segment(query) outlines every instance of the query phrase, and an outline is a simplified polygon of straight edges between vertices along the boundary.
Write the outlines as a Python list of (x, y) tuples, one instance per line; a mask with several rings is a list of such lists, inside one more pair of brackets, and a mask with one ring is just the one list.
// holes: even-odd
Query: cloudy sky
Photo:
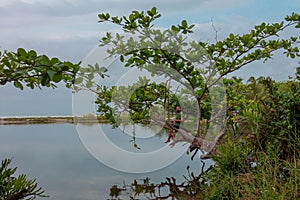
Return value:
[[(157, 26), (164, 27), (179, 23), (182, 19), (186, 19), (191, 23), (196, 24), (194, 38), (213, 42), (215, 33), (211, 25), (211, 19), (218, 31), (219, 40), (223, 38), (232, 32), (240, 34), (248, 32), (254, 25), (263, 21), (272, 22), (280, 21), (287, 15), (293, 12), (300, 12), (300, 3), (296, 0), (223, 0), (134, 0), (20, 0), (0, 0), (0, 50), (15, 50), (19, 47), (36, 50), (38, 53), (76, 62), (83, 60), (93, 48), (97, 46), (99, 40), (104, 33), (115, 27), (109, 25), (97, 23), (99, 13), (108, 12), (114, 15), (125, 15), (134, 10), (144, 10), (156, 6), (158, 10), (162, 14), (162, 18), (157, 21)], [(0, 88), (0, 115), (16, 115), (47, 114), (50, 109), (50, 114), (71, 114), (71, 92), (60, 87), (55, 93), (51, 90), (33, 91), (28, 90), (21, 92), (9, 86)], [(246, 77), (250, 75), (270, 75), (279, 80), (283, 80), (289, 75), (293, 75), (297, 62), (288, 60), (282, 57), (268, 63), (269, 67), (260, 67), (261, 62), (235, 74)]]

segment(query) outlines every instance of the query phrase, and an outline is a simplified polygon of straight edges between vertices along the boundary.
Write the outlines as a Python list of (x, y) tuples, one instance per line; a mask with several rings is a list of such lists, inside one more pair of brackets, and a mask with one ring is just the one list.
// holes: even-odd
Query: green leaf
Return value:
[(36, 58), (37, 57), (37, 53), (33, 50), (31, 50), (28, 52), (28, 56), (31, 58)]
[(232, 32), (229, 36), (230, 39), (233, 40), (235, 39), (234, 33), (233, 35)]
[(187, 21), (185, 20), (183, 20), (181, 24), (183, 28), (187, 28), (188, 26)]
[(52, 80), (56, 83), (60, 82), (62, 79), (62, 72), (58, 72), (53, 76)]
[(41, 55), (43, 56), (39, 56), (37, 60), (41, 63), (38, 64), (46, 66), (50, 66), (51, 64), (49, 58), (45, 55)]
[[(68, 61), (67, 61), (63, 63), (65, 67), (68, 67), (70, 69), (74, 67), (73, 63), (72, 63)], [(66, 71), (65, 69), (64, 71)]]
[(173, 31), (178, 32), (181, 30), (176, 26), (174, 24), (171, 28)]
[(188, 29), (192, 29), (195, 25), (193, 24), (189, 26)]
[(51, 62), (51, 65), (53, 65), (57, 63), (59, 63), (59, 59), (57, 58), (52, 58), (50, 62)]
[(135, 20), (135, 15), (133, 13), (129, 15), (129, 19), (131, 23), (132, 22)]
[(72, 69), (74, 67), (69, 67), (69, 66), (64, 64), (60, 64), (61, 67), (60, 67), (62, 71), (67, 71), (70, 69), (68, 68)]
[(101, 67), (100, 70), (102, 72), (107, 72), (109, 70), (105, 67)]
[(83, 77), (78, 77), (77, 79), (76, 77), (75, 84), (79, 84), (83, 82)]
[(44, 86), (48, 85), (50, 81), (50, 77), (49, 77), (48, 73), (47, 73), (43, 74), (43, 75), (41, 79), (41, 83), (43, 87)]
[(123, 60), (125, 60), (123, 55), (120, 56), (120, 61), (123, 62), (125, 61)]
[(21, 48), (18, 48), (17, 52), (19, 56), (25, 56), (26, 58), (27, 55), (27, 51), (26, 53), (25, 49)]
[(115, 23), (119, 24), (121, 21), (118, 17), (112, 17), (112, 21)]
[(103, 14), (99, 14), (98, 16), (100, 20), (100, 22), (102, 22), (108, 20), (109, 20), (110, 16), (107, 12), (107, 14), (101, 13)]
[(99, 65), (97, 62), (95, 65), (95, 70), (98, 71), (100, 70)]
[(53, 78), (56, 73), (56, 71), (50, 70), (47, 71), (47, 72), (51, 80), (52, 78), (53, 80)]
[(86, 83), (86, 88), (91, 88), (93, 86), (93, 82), (89, 81)]
[(20, 89), (23, 90), (23, 85), (18, 81), (14, 81), (14, 85), (15, 87)]
[(153, 7), (150, 12), (151, 12), (152, 16), (154, 16), (156, 14), (157, 10), (157, 8), (155, 7)]

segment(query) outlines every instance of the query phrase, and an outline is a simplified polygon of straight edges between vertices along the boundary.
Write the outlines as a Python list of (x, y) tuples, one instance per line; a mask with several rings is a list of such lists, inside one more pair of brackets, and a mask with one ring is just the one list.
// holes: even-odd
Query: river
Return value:
[[(141, 179), (146, 177), (150, 177), (151, 181), (159, 183), (165, 181), (165, 177), (174, 176), (179, 180), (183, 180), (183, 175), (187, 174), (186, 166), (191, 165), (192, 171), (199, 172), (201, 167), (201, 163), (198, 158), (196, 161), (191, 161), (189, 156), (184, 153), (179, 159), (163, 168), (152, 172), (144, 173), (131, 173), (119, 171), (107, 166), (97, 159), (87, 150), (87, 146), (82, 140), (82, 134), (89, 134), (89, 132), (79, 134), (74, 124), (40, 124), (36, 125), (12, 125), (0, 126), (0, 158), (12, 158), (12, 167), (18, 167), (17, 174), (25, 173), (31, 178), (36, 178), (37, 183), (43, 188), (50, 197), (45, 199), (54, 200), (66, 200), (80, 200), (85, 199), (92, 200), (109, 198), (109, 187), (115, 184), (122, 186), (123, 182), (130, 183), (135, 179)], [(149, 140), (142, 138), (137, 138), (137, 143), (141, 149), (135, 149), (130, 141), (130, 136), (124, 135), (120, 129), (113, 129), (108, 125), (103, 125), (106, 131), (109, 139), (128, 151), (138, 152), (139, 151), (148, 151), (150, 146), (156, 148), (164, 145), (165, 136), (161, 137), (153, 137)], [(106, 148), (107, 154), (111, 151)], [(93, 128), (87, 126), (85, 129)]]

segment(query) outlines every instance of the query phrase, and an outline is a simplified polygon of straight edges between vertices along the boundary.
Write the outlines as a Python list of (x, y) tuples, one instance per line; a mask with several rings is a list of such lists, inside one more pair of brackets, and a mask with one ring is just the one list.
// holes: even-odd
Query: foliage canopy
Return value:
[(47, 87), (56, 87), (56, 84), (62, 81), (64, 81), (67, 87), (71, 87), (75, 80), (75, 76), (79, 69), (80, 63), (76, 64), (67, 61), (63, 62), (56, 58), (50, 58), (45, 55), (37, 55), (36, 51), (32, 50), (28, 51), (22, 48), (18, 48), (16, 52), (10, 52), (8, 51), (0, 52), (0, 85), (4, 85), (8, 83), (12, 82), (15, 87), (23, 90), (24, 85), (33, 89), (36, 87), (46, 86)]
[[(128, 16), (119, 17), (106, 14), (98, 14), (99, 22), (107, 22), (115, 24), (123, 30), (125, 34), (115, 33), (108, 33), (102, 38), (100, 46), (109, 46), (108, 55), (119, 57), (126, 67), (135, 67), (149, 71), (154, 76), (164, 75), (167, 80), (176, 81), (187, 87), (189, 94), (195, 99), (187, 98), (184, 102), (195, 107), (197, 114), (193, 116), (197, 123), (196, 130), (179, 129), (180, 139), (175, 139), (173, 143), (185, 141), (191, 143), (190, 151), (206, 150), (205, 158), (212, 157), (216, 164), (213, 168), (197, 177), (191, 178), (191, 182), (179, 184), (173, 179), (167, 179), (166, 183), (154, 185), (147, 179), (140, 183), (135, 182), (129, 186), (119, 187), (113, 186), (111, 190), (111, 196), (116, 198), (121, 197), (124, 190), (132, 192), (127, 194), (133, 199), (138, 198), (141, 193), (147, 194), (154, 199), (174, 198), (223, 199), (267, 199), (271, 198), (298, 199), (300, 194), (299, 163), (299, 140), (300, 136), (299, 121), (300, 112), (299, 91), (299, 68), (297, 68), (296, 77), (286, 82), (278, 83), (268, 77), (250, 78), (247, 83), (243, 83), (241, 79), (237, 78), (226, 79), (225, 76), (257, 60), (266, 61), (273, 58), (273, 53), (281, 49), (286, 56), (292, 59), (299, 57), (299, 43), (300, 37), (297, 35), (286, 38), (279, 36), (289, 28), (300, 29), (300, 15), (295, 13), (285, 17), (285, 20), (278, 23), (262, 23), (256, 26), (246, 34), (240, 35), (231, 34), (223, 40), (210, 43), (199, 41), (188, 41), (186, 35), (193, 32), (193, 27), (184, 20), (178, 25), (172, 25), (168, 30), (154, 29), (154, 21), (161, 16), (155, 7), (147, 11), (134, 11)], [(141, 122), (146, 119), (153, 120), (163, 127), (165, 122), (153, 119), (149, 113), (152, 106), (161, 105), (168, 113), (172, 108), (168, 102), (176, 102), (176, 98), (170, 96), (168, 81), (163, 84), (157, 84), (154, 88), (155, 82), (146, 81), (142, 88), (143, 93), (131, 85), (122, 89), (114, 87), (98, 91), (99, 95), (97, 102), (99, 106), (99, 112), (112, 119), (112, 123), (117, 123), (114, 113), (123, 108)], [(220, 129), (213, 142), (207, 141), (205, 136), (208, 132), (208, 128), (216, 117), (211, 111), (213, 107), (213, 98), (221, 98), (211, 96), (211, 89), (217, 85), (219, 81), (224, 84), (226, 91), (226, 118), (220, 118), (217, 122), (221, 124), (224, 129)], [(119, 97), (129, 90), (134, 90), (133, 97), (127, 104), (119, 98), (115, 102), (112, 94), (117, 93)], [(170, 193), (168, 197), (161, 196), (152, 188), (157, 188), (168, 185)], [(161, 91), (159, 96), (155, 91)], [(180, 74), (179, 78), (173, 74)], [(113, 105), (108, 104), (113, 101)]]

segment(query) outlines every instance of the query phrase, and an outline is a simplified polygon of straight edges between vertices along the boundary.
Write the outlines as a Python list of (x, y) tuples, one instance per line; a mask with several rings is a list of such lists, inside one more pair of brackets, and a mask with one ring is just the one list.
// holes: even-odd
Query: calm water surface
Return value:
[[(122, 185), (124, 180), (128, 183), (137, 178), (151, 177), (152, 182), (157, 182), (164, 181), (166, 176), (174, 176), (183, 181), (182, 175), (186, 174), (186, 166), (190, 165), (196, 173), (201, 167), (200, 161), (191, 162), (189, 157), (185, 154), (173, 164), (160, 170), (149, 173), (139, 174), (124, 173), (110, 168), (104, 165), (93, 157), (85, 148), (81, 142), (77, 133), (74, 125), (68, 124), (52, 124), (50, 125), (22, 125), (0, 126), (0, 158), (13, 158), (12, 166), (18, 166), (17, 173), (27, 173), (30, 178), (37, 178), (37, 182), (46, 192), (50, 196), (49, 200), (60, 199), (60, 200), (105, 199), (109, 197), (109, 189), (112, 184)], [(117, 142), (121, 146), (128, 149), (134, 149), (129, 141), (129, 136), (124, 136), (120, 130), (112, 129), (107, 125), (106, 129), (111, 131), (109, 136), (112, 141)], [(158, 146), (163, 145), (164, 138), (157, 138), (151, 140), (152, 146)], [(140, 145), (143, 151), (143, 142), (147, 141), (141, 140)]]

